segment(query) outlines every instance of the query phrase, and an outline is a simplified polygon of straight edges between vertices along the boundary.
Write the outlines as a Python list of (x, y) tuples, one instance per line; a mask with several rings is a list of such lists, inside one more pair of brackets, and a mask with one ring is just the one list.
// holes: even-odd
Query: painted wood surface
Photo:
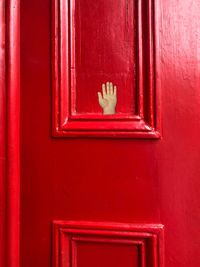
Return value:
[[(21, 158), (21, 267), (49, 267), (52, 263), (52, 220), (69, 221), (117, 222), (135, 224), (163, 224), (165, 228), (165, 267), (200, 267), (199, 245), (200, 235), (199, 229), (200, 219), (199, 213), (200, 201), (199, 193), (200, 183), (199, 155), (200, 145), (199, 137), (200, 121), (199, 105), (200, 101), (199, 87), (200, 53), (199, 47), (200, 33), (199, 23), (200, 19), (200, 5), (198, 1), (188, 0), (176, 1), (172, 0), (164, 1), (155, 0), (154, 5), (158, 30), (159, 46), (156, 56), (160, 72), (156, 73), (162, 96), (162, 140), (140, 140), (123, 138), (119, 139), (97, 138), (55, 138), (51, 137), (52, 121), (52, 63), (51, 54), (52, 50), (51, 13), (52, 9), (50, 0), (21, 0)], [(113, 261), (108, 259), (106, 267)]]
[(5, 69), (5, 7), (3, 2), (4, 1), (0, 2), (0, 48), (1, 46), (0, 55), (0, 109), (0, 123), (1, 127), (0, 134), (0, 204), (0, 258), (0, 265), (4, 267), (5, 261), (5, 214), (6, 210), (5, 199), (5, 177), (6, 173), (5, 172), (6, 168), (5, 163), (6, 165), (6, 151), (5, 147), (6, 141), (6, 92)]
[[(111, 137), (160, 138), (160, 89), (156, 73), (159, 73), (159, 64), (157, 64), (156, 52), (159, 48), (158, 37), (158, 30), (156, 22), (158, 15), (155, 11), (157, 7), (152, 0), (140, 1), (132, 1), (122, 0), (117, 5), (115, 0), (95, 2), (91, 0), (83, 1), (60, 1), (54, 0), (52, 10), (52, 51), (53, 121), (53, 135), (60, 137), (64, 136), (69, 137)], [(117, 101), (116, 114), (111, 116), (102, 115), (97, 96), (97, 92), (101, 90), (101, 85), (109, 81), (117, 85)]]
[(11, 0), (9, 1), (1, 1), (0, 6), (0, 123), (1, 127), (0, 134), (0, 265), (8, 267), (19, 267), (19, 226), (20, 181), (20, 147), (19, 143), (20, 139), (19, 125), (20, 115), (20, 89), (19, 85), (20, 77), (20, 50), (19, 43), (20, 39), (19, 32), (20, 28), (19, 21), (19, 1), (15, 0)]

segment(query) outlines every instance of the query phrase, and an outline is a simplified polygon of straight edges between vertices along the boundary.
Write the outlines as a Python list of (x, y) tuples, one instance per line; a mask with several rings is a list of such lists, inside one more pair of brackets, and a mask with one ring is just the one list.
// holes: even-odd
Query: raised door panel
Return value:
[(130, 267), (163, 267), (163, 225), (143, 224), (123, 224), (95, 222), (54, 221), (53, 228), (53, 267), (91, 267), (95, 266), (100, 267), (119, 267), (123, 266)]
[[(154, 0), (137, 1), (133, 0), (129, 1), (125, 0), (121, 1), (107, 0), (96, 1), (90, 0), (79, 0), (61, 1), (53, 0), (52, 28), (53, 96), (53, 136), (93, 136), (159, 138), (160, 123), (159, 87), (156, 82), (156, 72), (159, 68), (156, 64), (156, 51), (157, 43), (155, 4)], [(117, 100), (116, 113), (112, 115), (102, 115), (102, 111), (98, 102), (97, 92), (101, 90), (101, 85), (107, 81), (112, 82), (117, 86)]]

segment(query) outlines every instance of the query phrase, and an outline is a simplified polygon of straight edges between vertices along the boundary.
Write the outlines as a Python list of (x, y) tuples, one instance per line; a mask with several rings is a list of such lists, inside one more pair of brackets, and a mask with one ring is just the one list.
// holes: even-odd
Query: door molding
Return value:
[[(131, 266), (133, 262), (133, 257), (138, 258), (138, 266), (145, 267), (149, 266), (154, 267), (164, 267), (164, 249), (163, 245), (164, 237), (164, 226), (161, 224), (130, 224), (124, 223), (102, 222), (74, 221), (53, 221), (53, 267), (62, 267), (66, 266), (75, 267), (79, 266), (78, 261), (79, 263), (78, 255), (82, 250), (82, 255), (86, 254), (92, 256), (91, 248), (101, 249), (102, 244), (107, 245), (111, 250), (116, 248), (116, 246), (126, 246), (126, 249), (131, 249), (131, 253), (132, 255), (131, 260), (128, 266)], [(134, 248), (136, 249), (138, 255), (134, 255)], [(127, 257), (123, 255), (124, 251), (121, 254), (121, 256)], [(83, 265), (87, 267), (87, 262)], [(89, 256), (88, 260), (90, 260)]]

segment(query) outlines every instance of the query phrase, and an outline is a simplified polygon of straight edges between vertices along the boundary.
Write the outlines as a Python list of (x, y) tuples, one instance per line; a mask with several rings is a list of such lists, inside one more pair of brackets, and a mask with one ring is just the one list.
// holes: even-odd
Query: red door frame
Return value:
[(19, 33), (20, 19), (19, 15), (20, 1), (18, 0), (3, 0), (0, 4), (0, 44), (1, 48), (0, 55), (0, 123), (1, 127), (0, 136), (0, 184), (1, 188), (0, 195), (0, 203), (1, 201), (0, 213), (1, 217), (0, 222), (0, 265), (8, 267), (19, 267), (19, 205), (20, 197), (19, 193), (20, 189), (20, 164), (19, 143), (20, 135), (19, 131), (20, 99), (20, 54), (19, 45), (20, 37)]

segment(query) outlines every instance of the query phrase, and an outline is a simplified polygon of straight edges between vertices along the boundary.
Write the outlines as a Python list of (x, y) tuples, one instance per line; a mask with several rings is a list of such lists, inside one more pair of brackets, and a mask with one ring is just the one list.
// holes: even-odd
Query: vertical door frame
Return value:
[(0, 266), (4, 266), (5, 264), (5, 224), (6, 226), (5, 217), (5, 206), (6, 208), (5, 201), (5, 174), (6, 176), (5, 168), (6, 160), (5, 162), (6, 152), (6, 145), (5, 147), (6, 141), (6, 93), (5, 70), (5, 58), (6, 56), (5, 49), (2, 48), (5, 47), (5, 29), (6, 25), (5, 20), (5, 5), (4, 1), (0, 1), (0, 56), (0, 128), (0, 182), (0, 235)]
[(1, 88), (0, 93), (0, 125), (2, 125), (2, 131), (0, 135), (0, 183), (2, 187), (0, 194), (1, 207), (0, 208), (1, 215), (0, 224), (0, 262), (1, 266), (12, 267), (19, 267), (19, 223), (20, 215), (19, 211), (20, 201), (20, 43), (20, 0), (2, 0), (0, 4), (0, 77), (0, 84)]

